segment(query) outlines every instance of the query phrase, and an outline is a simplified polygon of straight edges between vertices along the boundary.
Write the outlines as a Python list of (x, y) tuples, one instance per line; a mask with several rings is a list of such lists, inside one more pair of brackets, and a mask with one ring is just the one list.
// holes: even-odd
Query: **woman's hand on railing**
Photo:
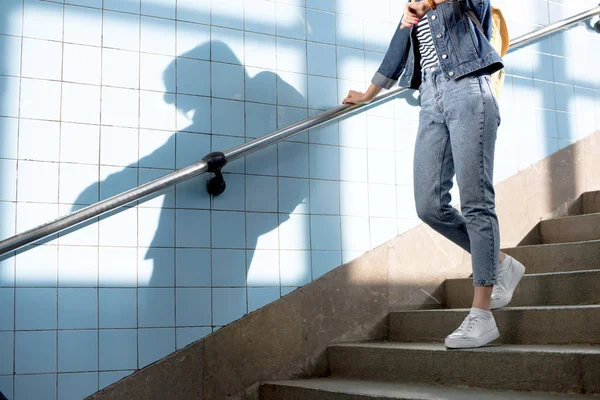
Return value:
[(377, 95), (381, 91), (380, 87), (372, 83), (365, 93), (357, 91), (351, 90), (343, 101), (342, 104), (367, 104), (371, 102)]

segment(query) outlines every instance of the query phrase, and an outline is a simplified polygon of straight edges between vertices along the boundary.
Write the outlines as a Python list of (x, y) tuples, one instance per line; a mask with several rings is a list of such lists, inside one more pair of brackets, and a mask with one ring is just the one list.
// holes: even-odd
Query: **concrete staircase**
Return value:
[(517, 290), (509, 307), (493, 312), (502, 335), (492, 346), (470, 350), (445, 350), (443, 338), (462, 322), (471, 304), (473, 288), (471, 278), (445, 281), (445, 309), (418, 311), (394, 311), (390, 313), (388, 342), (335, 344), (328, 347), (328, 359), (330, 374), (328, 378), (280, 382), (264, 382), (260, 389), (260, 400), (454, 399), (538, 399), (583, 398), (600, 396), (600, 191), (583, 195), (582, 214), (542, 222), (538, 225), (535, 243), (504, 250), (527, 266), (527, 273)]

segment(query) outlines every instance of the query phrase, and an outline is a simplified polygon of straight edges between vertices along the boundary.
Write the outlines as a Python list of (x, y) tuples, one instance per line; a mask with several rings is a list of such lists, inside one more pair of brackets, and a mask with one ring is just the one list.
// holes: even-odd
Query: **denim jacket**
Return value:
[[(502, 59), (489, 42), (492, 35), (492, 25), (490, 0), (462, 0), (462, 6), (471, 9), (479, 19), (483, 28), (483, 32), (477, 28), (464, 12), (460, 13), (455, 12), (455, 5), (451, 2), (442, 3), (427, 14), (434, 44), (442, 71), (449, 79), (457, 79), (472, 73), (491, 74), (503, 68)], [(372, 80), (374, 84), (385, 89), (389, 89), (399, 81), (400, 86), (416, 89), (421, 85), (420, 55), (416, 38), (416, 27), (401, 29), (399, 24), (382, 63)]]

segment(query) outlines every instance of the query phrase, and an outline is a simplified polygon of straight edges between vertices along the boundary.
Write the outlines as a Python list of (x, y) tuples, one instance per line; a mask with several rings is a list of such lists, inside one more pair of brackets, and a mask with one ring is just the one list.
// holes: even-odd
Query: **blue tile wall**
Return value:
[[(205, 190), (210, 174), (195, 177), (157, 195), (18, 252), (18, 256), (0, 258), (0, 351), (10, 356), (0, 359), (0, 390), (16, 398), (82, 398), (252, 312), (418, 224), (414, 208), (412, 168), (419, 109), (416, 94), (311, 130), (231, 163), (224, 168), (228, 191), (213, 199)], [(230, 0), (224, 2), (205, 0), (103, 0), (36, 1), (0, 0), (0, 240), (200, 161), (208, 152), (227, 150), (337, 106), (350, 89), (364, 90), (381, 62), (402, 11), (401, 3), (383, 0), (370, 4), (360, 0)], [(507, 77), (500, 103), (503, 119), (497, 142), (495, 178), (498, 183), (544, 157), (600, 129), (600, 79), (595, 68), (600, 37), (580, 25), (535, 42), (505, 56)], [(512, 37), (597, 5), (591, 0), (572, 2), (541, 0), (517, 6), (507, 0), (494, 0), (506, 15)]]

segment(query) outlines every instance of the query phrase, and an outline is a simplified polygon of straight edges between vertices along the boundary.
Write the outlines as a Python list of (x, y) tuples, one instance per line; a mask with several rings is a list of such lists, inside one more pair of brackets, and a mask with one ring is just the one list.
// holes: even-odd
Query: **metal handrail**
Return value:
[[(206, 158), (202, 161), (184, 168), (145, 184), (89, 206), (73, 213), (11, 237), (0, 242), (0, 256), (84, 222), (113, 210), (149, 196), (167, 188), (207, 172), (220, 172), (220, 167), (215, 171), (211, 168), (210, 160)], [(400, 87), (380, 95), (367, 105), (343, 105), (317, 115), (224, 152), (226, 162), (230, 162), (248, 155), (283, 140), (305, 131), (319, 126), (362, 109), (383, 103), (408, 90)], [(532, 42), (542, 37), (583, 21), (600, 14), (600, 5), (592, 9), (557, 22), (511, 40), (510, 46), (511, 50)]]

